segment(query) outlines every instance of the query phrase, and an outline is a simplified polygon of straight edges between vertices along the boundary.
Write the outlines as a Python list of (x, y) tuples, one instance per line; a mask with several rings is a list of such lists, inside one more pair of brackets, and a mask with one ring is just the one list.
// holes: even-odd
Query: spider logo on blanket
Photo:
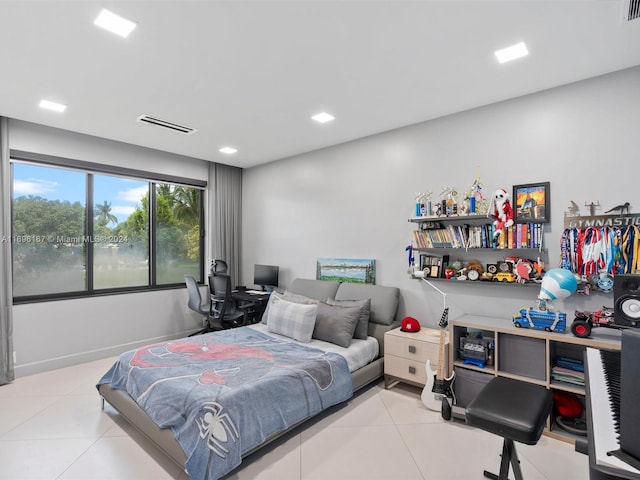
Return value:
[(239, 434), (228, 413), (222, 413), (223, 406), (216, 402), (208, 402), (203, 405), (206, 412), (201, 418), (195, 419), (199, 429), (200, 438), (203, 439), (207, 437), (207, 447), (223, 459), (229, 451), (222, 443), (227, 443), (229, 438), (235, 442)]

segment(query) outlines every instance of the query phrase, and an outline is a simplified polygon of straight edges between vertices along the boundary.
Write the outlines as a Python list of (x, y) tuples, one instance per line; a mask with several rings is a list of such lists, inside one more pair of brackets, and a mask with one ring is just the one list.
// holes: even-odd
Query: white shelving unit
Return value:
[[(617, 330), (604, 328), (594, 329), (591, 338), (578, 338), (571, 334), (568, 327), (564, 333), (525, 328), (516, 328), (510, 318), (498, 318), (467, 315), (449, 322), (450, 354), (449, 364), (453, 366), (456, 372), (454, 387), (458, 400), (458, 406), (464, 408), (472, 396), (494, 376), (502, 376), (540, 385), (550, 389), (577, 394), (586, 403), (585, 387), (552, 379), (551, 370), (557, 355), (583, 360), (586, 347), (610, 350), (620, 350), (621, 333)], [(459, 353), (460, 338), (471, 332), (481, 332), (483, 338), (493, 338), (495, 348), (493, 364), (482, 368), (464, 362)], [(575, 442), (576, 436), (554, 425), (553, 419), (549, 419), (544, 434), (569, 442)]]

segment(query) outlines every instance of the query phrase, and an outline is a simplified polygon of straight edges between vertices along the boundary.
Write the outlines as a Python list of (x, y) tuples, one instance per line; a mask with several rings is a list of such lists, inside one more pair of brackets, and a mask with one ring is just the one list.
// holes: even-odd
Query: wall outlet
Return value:
[(17, 362), (17, 355), (16, 351), (13, 351), (13, 363), (16, 364)]

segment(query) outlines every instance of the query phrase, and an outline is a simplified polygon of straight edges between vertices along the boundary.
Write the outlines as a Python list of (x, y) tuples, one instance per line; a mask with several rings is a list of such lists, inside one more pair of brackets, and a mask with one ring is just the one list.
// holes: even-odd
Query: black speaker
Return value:
[(618, 275), (614, 277), (614, 312), (615, 324), (623, 326), (640, 327), (640, 275)]

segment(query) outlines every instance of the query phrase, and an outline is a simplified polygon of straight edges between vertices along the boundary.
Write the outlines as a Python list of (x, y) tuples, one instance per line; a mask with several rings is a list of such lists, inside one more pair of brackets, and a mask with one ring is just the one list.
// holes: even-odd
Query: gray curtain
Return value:
[(11, 244), (10, 240), (11, 234), (11, 180), (9, 158), (8, 121), (7, 117), (0, 117), (0, 253), (0, 379), (0, 385), (10, 383), (15, 379), (13, 359), (12, 320), (12, 283)]
[(242, 194), (242, 169), (220, 164), (211, 164), (209, 171), (209, 210), (211, 217), (210, 231), (212, 259), (221, 259), (226, 261), (228, 265), (228, 272), (231, 277), (232, 285), (236, 285), (242, 281), (240, 260), (241, 246)]

